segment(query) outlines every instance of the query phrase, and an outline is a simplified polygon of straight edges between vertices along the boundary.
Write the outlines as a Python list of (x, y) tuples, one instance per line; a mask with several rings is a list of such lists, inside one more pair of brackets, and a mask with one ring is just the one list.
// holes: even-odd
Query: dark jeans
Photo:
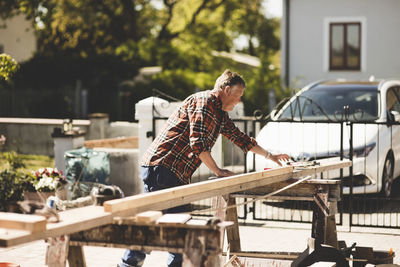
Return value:
[[(162, 166), (155, 166), (145, 167), (141, 166), (141, 173), (142, 179), (144, 183), (144, 192), (151, 192), (164, 189), (178, 186), (182, 185), (177, 177), (168, 169)], [(122, 263), (119, 264), (119, 267), (138, 267), (142, 266), (146, 257), (145, 253), (141, 251), (130, 250), (126, 250), (122, 259)], [(168, 267), (180, 267), (182, 264), (182, 254), (174, 253), (169, 253), (169, 257), (167, 263)], [(180, 206), (171, 208), (163, 211), (165, 213), (175, 213), (188, 212), (190, 209), (190, 205)]]

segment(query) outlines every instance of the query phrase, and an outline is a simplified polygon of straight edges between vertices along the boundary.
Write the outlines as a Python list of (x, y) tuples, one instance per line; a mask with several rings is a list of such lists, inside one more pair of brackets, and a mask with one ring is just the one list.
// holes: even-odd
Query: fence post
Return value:
[[(349, 118), (350, 116), (350, 107), (348, 106), (344, 106), (345, 117), (346, 125), (350, 127), (349, 146), (349, 160), (353, 163), (353, 122), (351, 122)], [(353, 164), (349, 167), (350, 191), (349, 194), (349, 229), (351, 232), (351, 227), (353, 223), (352, 221), (353, 205)]]
[(178, 106), (179, 102), (173, 102), (171, 103), (163, 99), (156, 97), (148, 97), (138, 102), (135, 106), (135, 117), (138, 121), (139, 127), (138, 135), (139, 139), (139, 163), (144, 153), (151, 144), (156, 134), (156, 126), (155, 119), (162, 117), (169, 117), (177, 106)]
[(105, 113), (93, 113), (88, 115), (90, 122), (88, 137), (88, 140), (101, 139), (107, 138), (106, 137), (106, 127), (108, 126), (109, 122), (109, 115)]

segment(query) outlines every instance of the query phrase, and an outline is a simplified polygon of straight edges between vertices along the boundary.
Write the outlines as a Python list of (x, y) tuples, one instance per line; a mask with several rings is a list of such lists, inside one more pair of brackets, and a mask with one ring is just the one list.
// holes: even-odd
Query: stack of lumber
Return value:
[(102, 147), (103, 148), (138, 148), (138, 137), (119, 137), (117, 138), (101, 139), (93, 140), (89, 140), (84, 142), (84, 146), (88, 148)]
[[(113, 223), (113, 218), (120, 216), (131, 216), (151, 210), (161, 210), (190, 203), (199, 200), (207, 198), (251, 189), (285, 181), (289, 179), (294, 175), (292, 165), (264, 171), (243, 174), (181, 186), (150, 193), (132, 196), (121, 199), (110, 200), (104, 203), (104, 207), (100, 206), (90, 206), (68, 210), (59, 213), (60, 221), (56, 223), (47, 223), (43, 222), (43, 218), (25, 219), (33, 215), (25, 215), (26, 217), (13, 217), (13, 215), (7, 219), (6, 215), (0, 213), (0, 246), (5, 247), (11, 246), (49, 237), (54, 237), (62, 235), (66, 235), (104, 225)], [(343, 162), (331, 161), (312, 168), (312, 170), (302, 170), (294, 173), (297, 176), (306, 175), (330, 168), (344, 168)], [(352, 163), (348, 161), (345, 165), (349, 166)], [(157, 215), (153, 214), (151, 215), (157, 217), (160, 213)]]

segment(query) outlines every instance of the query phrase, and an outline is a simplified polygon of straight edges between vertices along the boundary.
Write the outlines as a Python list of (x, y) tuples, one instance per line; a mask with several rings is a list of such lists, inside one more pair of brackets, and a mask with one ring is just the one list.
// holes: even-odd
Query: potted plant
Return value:
[[(23, 196), (24, 186), (26, 182), (32, 179), (31, 173), (26, 171), (24, 168), (25, 166), (20, 156), (16, 152), (10, 151), (12, 152), (5, 152), (0, 154), (0, 162), (2, 162), (0, 172), (0, 211), (12, 211), (14, 212), (18, 210), (17, 201), (23, 200)], [(0, 140), (3, 139), (4, 140), (6, 138), (1, 137)]]
[(66, 199), (67, 193), (66, 185), (67, 183), (66, 177), (63, 175), (62, 171), (60, 171), (56, 168), (51, 168), (42, 168), (38, 170), (32, 172), (32, 179), (25, 184), (24, 199), (26, 200), (45, 201), (49, 196), (53, 196), (55, 195), (61, 199)]
[(10, 169), (5, 169), (0, 171), (0, 211), (9, 211), (14, 212), (18, 210), (17, 206), (17, 202), (23, 199), (23, 184), (29, 175), (20, 170)]

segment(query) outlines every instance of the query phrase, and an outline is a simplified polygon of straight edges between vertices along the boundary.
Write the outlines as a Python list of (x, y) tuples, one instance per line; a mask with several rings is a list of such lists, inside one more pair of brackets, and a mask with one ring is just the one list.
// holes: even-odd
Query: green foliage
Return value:
[(1, 54), (0, 55), (0, 80), (5, 80), (5, 81), (9, 80), (12, 75), (13, 74), (17, 71), (18, 67), (18, 63), (9, 55), (3, 53)]
[(25, 165), (22, 160), (22, 158), (14, 151), (10, 151), (12, 152), (7, 152), (3, 153), (3, 156), (5, 160), (8, 164), (11, 169), (17, 169), (25, 167)]
[[(268, 97), (268, 90), (275, 90), (279, 99), (284, 93), (281, 88), (279, 80), (279, 68), (272, 71), (268, 67), (273, 56), (279, 49), (279, 39), (277, 35), (279, 24), (279, 20), (266, 18), (262, 12), (262, 0), (202, 0), (158, 1), (136, 0), (85, 1), (81, 0), (36, 0), (32, 1), (20, 0), (12, 1), (0, 0), (0, 16), (4, 17), (11, 16), (19, 12), (32, 19), (38, 38), (38, 52), (30, 61), (23, 63), (14, 78), (16, 90), (29, 88), (34, 91), (63, 89), (72, 91), (76, 86), (77, 79), (81, 81), (83, 87), (89, 90), (89, 112), (108, 112), (114, 120), (113, 111), (120, 108), (117, 98), (125, 91), (131, 94), (128, 111), (132, 111), (134, 103), (142, 98), (151, 94), (151, 89), (156, 88), (166, 93), (182, 99), (197, 90), (211, 89), (217, 77), (227, 68), (242, 73), (248, 84), (244, 99), (247, 113), (251, 113), (253, 109), (267, 109)], [(262, 66), (256, 69), (211, 55), (213, 51), (232, 51), (235, 38), (244, 37), (248, 40), (241, 52), (262, 58)], [(162, 66), (162, 72), (154, 76), (145, 83), (132, 83), (128, 86), (127, 80), (132, 80), (139, 68), (145, 66)], [(59, 101), (44, 99), (54, 103), (52, 116), (56, 117), (71, 111), (71, 99), (64, 95)], [(32, 103), (35, 109), (40, 109), (38, 104)], [(30, 107), (28, 114), (35, 114)]]
[(21, 157), (17, 153), (13, 152), (4, 152), (1, 160), (7, 163), (5, 168), (0, 171), (0, 211), (8, 211), (10, 203), (18, 201), (23, 199), (23, 191), (29, 187), (30, 181), (34, 178), (32, 174), (21, 167), (24, 167)]
[(290, 90), (281, 87), (279, 71), (271, 62), (269, 57), (262, 57), (261, 60), (261, 65), (259, 68), (253, 69), (246, 73), (246, 77), (250, 77), (247, 80), (247, 88), (245, 92), (243, 97), (243, 101), (245, 105), (245, 110), (246, 114), (252, 115), (255, 110), (260, 110), (264, 114), (268, 114), (271, 107), (269, 107), (269, 94), (270, 90), (273, 90), (275, 94), (276, 102), (277, 103), (284, 98), (290, 95)]

